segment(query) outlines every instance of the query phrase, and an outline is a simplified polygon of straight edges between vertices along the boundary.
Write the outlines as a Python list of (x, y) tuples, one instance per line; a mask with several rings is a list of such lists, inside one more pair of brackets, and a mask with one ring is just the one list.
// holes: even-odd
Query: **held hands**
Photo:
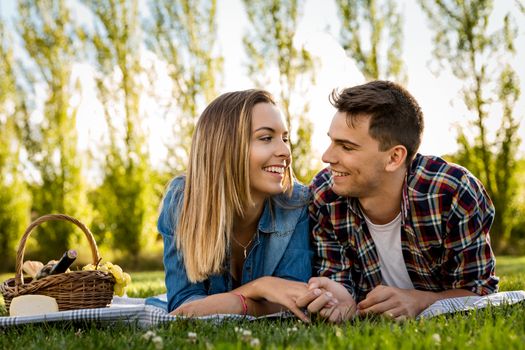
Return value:
[(388, 286), (380, 285), (374, 288), (357, 306), (353, 298), (342, 284), (325, 277), (310, 278), (309, 285), (309, 292), (297, 300), (297, 307), (306, 307), (310, 313), (316, 313), (331, 322), (337, 323), (351, 319), (357, 315), (380, 314), (397, 321), (401, 321), (410, 318), (414, 318), (426, 307), (434, 301), (434, 293), (409, 289), (402, 289)]
[[(339, 323), (353, 318), (357, 315), (380, 314), (397, 321), (415, 317), (426, 307), (434, 301), (432, 296), (434, 293), (409, 289), (403, 289), (381, 285), (374, 288), (357, 306), (353, 298), (343, 285), (325, 277), (315, 277), (310, 279), (308, 284), (268, 276), (253, 281), (236, 289), (235, 292), (241, 293), (246, 297), (256, 301), (263, 300), (280, 305), (288, 309), (304, 322), (310, 322), (309, 318), (299, 308), (307, 307), (308, 311), (334, 323)], [(238, 296), (232, 293), (220, 293), (201, 299), (185, 303), (170, 314), (195, 317), (213, 314), (243, 314), (243, 306)]]
[(308, 287), (308, 292), (295, 301), (298, 307), (306, 307), (310, 313), (318, 314), (329, 321), (335, 323), (339, 323), (353, 318), (356, 314), (356, 304), (353, 298), (343, 285), (328, 278), (324, 277), (314, 277), (309, 280)]

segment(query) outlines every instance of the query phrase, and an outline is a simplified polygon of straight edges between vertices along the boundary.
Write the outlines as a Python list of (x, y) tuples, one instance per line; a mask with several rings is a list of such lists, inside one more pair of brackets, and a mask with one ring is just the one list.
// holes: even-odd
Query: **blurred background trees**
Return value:
[[(28, 162), (26, 166), (33, 176), (27, 184), (32, 194), (31, 210), (35, 216), (57, 212), (83, 218), (86, 224), (90, 225), (89, 204), (86, 199), (86, 185), (82, 176), (84, 160), (78, 149), (77, 113), (78, 106), (73, 99), (78, 90), (72, 68), (78, 60), (79, 39), (76, 32), (76, 23), (72, 20), (71, 11), (64, 0), (40, 1), (20, 0), (18, 4), (19, 21), (16, 25), (19, 33), (24, 55), (22, 60), (17, 60), (17, 67), (15, 76), (17, 99), (20, 104), (17, 117)], [(59, 222), (51, 225), (46, 223), (36, 237), (38, 251), (49, 259), (54, 258), (57, 253), (65, 251), (76, 238), (68, 224)]]
[(401, 83), (406, 82), (406, 76), (403, 67), (402, 55), (403, 51), (403, 17), (395, 0), (358, 0), (354, 1), (342, 0), (337, 0), (338, 13), (342, 23), (341, 28), (341, 44), (349, 56), (353, 58), (367, 80), (375, 80), (379, 79), (396, 81)]
[[(153, 0), (148, 3), (153, 17), (147, 25), (150, 34), (146, 38), (148, 45), (166, 65), (167, 73), (171, 82), (171, 92), (166, 102), (166, 125), (171, 125), (173, 129), (173, 134), (179, 136), (167, 142), (168, 155), (167, 160), (168, 169), (172, 175), (182, 173), (186, 168), (194, 127), (200, 111), (217, 96), (221, 81), (223, 59), (219, 50), (217, 32), (217, 0), (194, 1), (186, 0)], [(157, 75), (153, 73), (153, 78), (158, 79)]]
[(120, 253), (134, 268), (139, 262), (142, 248), (148, 240), (148, 234), (155, 229), (150, 219), (155, 210), (152, 204), (155, 200), (150, 173), (151, 169), (144, 120), (148, 116), (141, 102), (141, 95), (144, 85), (145, 72), (141, 59), (143, 50), (141, 20), (138, 0), (92, 1), (82, 1), (92, 12), (95, 29), (92, 33), (86, 32), (87, 42), (95, 57), (94, 65), (97, 72), (96, 81), (98, 96), (103, 106), (105, 119), (109, 134), (109, 142), (104, 151), (102, 184), (92, 193), (92, 200), (98, 214), (96, 227), (100, 229), (98, 237), (103, 233), (115, 253)]
[(14, 60), (11, 41), (2, 23), (0, 23), (0, 77), (0, 133), (0, 254), (3, 258), (4, 269), (13, 269), (15, 256), (16, 242), (29, 223), (31, 199), (27, 186), (22, 177), (22, 169), (19, 161), (22, 145), (19, 131), (17, 127), (16, 120), (20, 110), (20, 102), (18, 98), (14, 67)]
[[(519, 175), (517, 152), (521, 140), (517, 132), (521, 119), (514, 113), (515, 105), (520, 94), (519, 79), (510, 62), (516, 52), (514, 42), (517, 35), (517, 28), (510, 14), (506, 14), (500, 28), (493, 30), (489, 29), (492, 24), (491, 16), (495, 8), (492, 0), (471, 1), (446, 1), (422, 0), (421, 4), (427, 16), (434, 34), (434, 57), (441, 65), (441, 69), (450, 69), (455, 76), (463, 81), (462, 98), (469, 112), (467, 128), (462, 125), (457, 129), (459, 150), (451, 159), (472, 171), (484, 184), (495, 206), (496, 214), (491, 233), (493, 247), (498, 251), (506, 249), (510, 241), (513, 228), (518, 222), (518, 184), (523, 177)], [(487, 119), (495, 117), (500, 123), (498, 130), (490, 130)]]
[(277, 92), (273, 93), (278, 97), (286, 121), (290, 128), (290, 145), (292, 150), (293, 170), (297, 178), (304, 183), (308, 183), (319, 168), (319, 164), (311, 156), (311, 138), (313, 125), (306, 115), (309, 109), (308, 101), (299, 97), (305, 95), (308, 88), (314, 80), (314, 62), (307, 50), (303, 47), (296, 47), (294, 43), (304, 1), (296, 0), (288, 0), (284, 1), (268, 0), (255, 1), (243, 0), (249, 22), (250, 30), (245, 34), (243, 41), (248, 58), (248, 72), (255, 86), (266, 89), (273, 84), (277, 84)]
[[(221, 92), (226, 70), (218, 28), (219, 14), (223, 2), (212, 0), (189, 1), (185, 0), (15, 0), (13, 16), (0, 16), (0, 210), (0, 254), (5, 262), (0, 269), (12, 270), (17, 242), (31, 219), (44, 214), (62, 212), (77, 217), (93, 230), (104, 258), (124, 262), (128, 268), (161, 267), (161, 248), (155, 229), (158, 206), (168, 180), (185, 170), (194, 124), (205, 106)], [(524, 117), (516, 112), (516, 103), (520, 96), (519, 75), (512, 63), (516, 55), (518, 22), (523, 20), (525, 10), (522, 2), (516, 1), (516, 13), (495, 17), (493, 1), (450, 1), (419, 0), (426, 22), (433, 34), (433, 63), (438, 74), (452, 73), (462, 84), (461, 100), (466, 109), (464, 121), (457, 130), (458, 151), (446, 157), (472, 170), (483, 181), (495, 204), (497, 212), (491, 238), (498, 252), (525, 254), (525, 163), (519, 149), (521, 138), (517, 131)], [(306, 184), (322, 166), (318, 150), (312, 150), (313, 127), (308, 94), (318, 72), (318, 62), (298, 37), (307, 0), (259, 0), (239, 3), (246, 25), (242, 27), (240, 17), (228, 17), (228, 21), (237, 21), (242, 34), (243, 66), (238, 68), (254, 85), (271, 91), (277, 99), (291, 131), (295, 174)], [(404, 83), (408, 81), (404, 49), (404, 10), (402, 2), (393, 0), (335, 0), (339, 45), (354, 61), (366, 80), (389, 79)], [(28, 253), (44, 260), (58, 257), (69, 247), (77, 244), (84, 239), (68, 224), (50, 223), (34, 234)], [(99, 116), (101, 135), (86, 135), (82, 128), (94, 122)], [(93, 104), (88, 120), (80, 120), (78, 111), (86, 100)], [(165, 151), (154, 155), (149, 140), (158, 138)], [(151, 132), (159, 127), (170, 131), (167, 139)], [(490, 125), (490, 119), (500, 125), (495, 131)], [(89, 98), (89, 81), (96, 96)]]

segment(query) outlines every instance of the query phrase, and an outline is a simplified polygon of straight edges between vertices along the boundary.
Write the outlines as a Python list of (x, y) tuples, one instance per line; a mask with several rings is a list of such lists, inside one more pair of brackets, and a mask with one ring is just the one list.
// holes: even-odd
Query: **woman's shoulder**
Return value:
[(274, 204), (270, 206), (272, 214), (267, 215), (265, 222), (269, 223), (272, 222), (272, 230), (276, 231), (289, 232), (294, 231), (297, 224), (304, 219), (310, 196), (308, 187), (298, 183), (296, 183), (291, 194), (283, 194), (273, 197), (272, 204)]
[(174, 225), (177, 220), (182, 202), (184, 192), (185, 176), (177, 176), (171, 180), (165, 193), (160, 210), (157, 226), (160, 233), (172, 235), (174, 230)]
[(185, 181), (185, 175), (180, 175), (175, 177), (170, 181), (170, 182), (168, 186), (168, 192), (182, 192), (184, 191)]
[(292, 208), (297, 207), (301, 207), (307, 205), (309, 201), (310, 197), (310, 192), (308, 187), (298, 182), (295, 182), (293, 188), (291, 195), (286, 193), (280, 195), (276, 198), (278, 203), (284, 206), (291, 206)]
[(184, 194), (185, 180), (185, 176), (181, 175), (176, 177), (171, 180), (169, 184), (168, 189), (165, 196), (164, 205), (167, 205), (172, 211), (176, 211), (180, 205)]

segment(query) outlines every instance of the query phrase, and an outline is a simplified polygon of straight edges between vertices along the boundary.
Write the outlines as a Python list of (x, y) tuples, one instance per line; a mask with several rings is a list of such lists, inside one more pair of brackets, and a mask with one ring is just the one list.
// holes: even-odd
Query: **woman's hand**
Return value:
[(310, 321), (308, 317), (296, 306), (296, 300), (308, 292), (308, 288), (306, 283), (287, 280), (286, 279), (270, 276), (265, 276), (243, 285), (233, 291), (241, 294), (255, 301), (261, 300), (265, 300), (272, 303), (280, 305), (289, 310), (302, 320), (306, 322)]
[(182, 305), (170, 313), (172, 315), (194, 317), (219, 314), (243, 314), (243, 306), (238, 296), (231, 293), (221, 293), (208, 296), (202, 299), (195, 300)]

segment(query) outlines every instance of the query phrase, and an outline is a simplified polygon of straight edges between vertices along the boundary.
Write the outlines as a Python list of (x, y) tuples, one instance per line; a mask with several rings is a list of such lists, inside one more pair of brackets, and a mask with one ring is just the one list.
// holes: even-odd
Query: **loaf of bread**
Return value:
[(28, 316), (44, 314), (55, 312), (59, 311), (58, 305), (55, 299), (51, 297), (42, 295), (22, 295), (12, 299), (11, 304), (9, 310), (10, 316)]

